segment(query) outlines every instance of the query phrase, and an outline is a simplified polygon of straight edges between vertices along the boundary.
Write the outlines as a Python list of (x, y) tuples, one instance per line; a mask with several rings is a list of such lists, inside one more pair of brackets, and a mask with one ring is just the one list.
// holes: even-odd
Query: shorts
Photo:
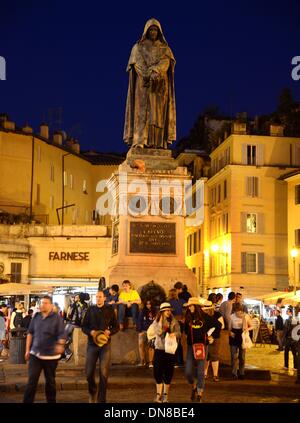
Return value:
[(216, 340), (215, 338), (213, 343), (208, 345), (208, 355), (207, 360), (210, 361), (219, 361), (220, 342), (220, 338), (217, 338)]

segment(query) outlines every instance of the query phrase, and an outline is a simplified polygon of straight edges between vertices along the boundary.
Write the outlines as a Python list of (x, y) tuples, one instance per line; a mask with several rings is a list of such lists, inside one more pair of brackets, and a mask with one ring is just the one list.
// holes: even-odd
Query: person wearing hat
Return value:
[[(187, 336), (187, 351), (185, 373), (188, 383), (192, 385), (191, 400), (194, 401), (201, 402), (204, 390), (205, 380), (204, 374), (205, 372), (205, 360), (207, 352), (208, 337), (207, 332), (213, 328), (218, 329), (222, 326), (220, 322), (214, 319), (201, 309), (205, 307), (212, 307), (212, 302), (202, 298), (190, 297), (187, 304), (184, 305), (187, 307), (185, 318), (185, 332)], [(195, 360), (194, 354), (193, 345), (198, 343), (205, 344), (205, 355), (204, 359), (199, 359)], [(195, 363), (197, 368), (197, 378), (196, 383), (194, 378), (195, 372)]]
[(156, 396), (154, 401), (159, 403), (168, 401), (170, 385), (173, 377), (174, 371), (175, 355), (165, 352), (165, 342), (166, 334), (169, 333), (171, 337), (176, 337), (178, 341), (181, 336), (180, 327), (178, 322), (172, 314), (171, 304), (167, 302), (163, 302), (160, 306), (160, 308), (155, 320), (149, 328), (147, 332), (148, 339), (155, 338), (154, 369), (154, 376), (156, 383)]
[[(84, 317), (82, 325), (82, 330), (88, 337), (86, 364), (86, 375), (88, 383), (89, 397), (89, 402), (93, 403), (97, 402), (104, 403), (106, 402), (106, 394), (111, 351), (111, 344), (110, 340), (112, 335), (118, 332), (119, 327), (113, 308), (105, 304), (105, 296), (103, 291), (98, 291), (96, 295), (96, 305), (89, 307)], [(97, 392), (97, 386), (95, 380), (95, 371), (98, 359), (100, 360), (99, 373), (99, 382), (98, 395)]]

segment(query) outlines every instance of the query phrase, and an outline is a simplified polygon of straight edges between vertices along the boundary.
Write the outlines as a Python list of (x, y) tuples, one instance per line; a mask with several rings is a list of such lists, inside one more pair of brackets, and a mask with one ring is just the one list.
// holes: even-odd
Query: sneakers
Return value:
[(214, 382), (219, 382), (219, 380), (220, 380), (218, 376), (214, 376), (213, 379)]
[(149, 368), (153, 368), (154, 367), (152, 363), (150, 363), (149, 366)]
[(73, 355), (72, 351), (71, 353), (70, 353), (65, 356), (65, 360), (66, 362), (70, 360)]
[(143, 363), (139, 363), (138, 362), (137, 367), (144, 367), (145, 365), (145, 363), (141, 362)]
[(90, 394), (89, 397), (89, 403), (96, 403), (97, 401), (97, 395), (96, 393), (94, 394)]

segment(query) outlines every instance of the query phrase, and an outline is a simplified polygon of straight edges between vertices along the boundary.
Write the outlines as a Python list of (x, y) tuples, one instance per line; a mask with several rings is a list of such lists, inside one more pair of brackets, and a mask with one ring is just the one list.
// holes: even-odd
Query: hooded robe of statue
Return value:
[[(129, 145), (135, 147), (167, 148), (169, 144), (176, 140), (176, 116), (174, 82), (174, 76), (175, 58), (164, 37), (160, 23), (155, 19), (150, 19), (145, 26), (142, 38), (136, 43), (132, 49), (127, 69), (129, 73), (129, 82), (126, 108), (124, 132), (124, 141)], [(158, 27), (158, 39), (153, 43), (147, 36), (148, 29), (154, 25)], [(151, 75), (152, 69), (158, 73), (158, 79), (152, 79)]]

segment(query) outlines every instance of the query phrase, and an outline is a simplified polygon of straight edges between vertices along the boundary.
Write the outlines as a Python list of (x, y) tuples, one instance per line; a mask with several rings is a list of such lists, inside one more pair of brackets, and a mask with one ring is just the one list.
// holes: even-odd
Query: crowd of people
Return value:
[[(89, 305), (89, 296), (83, 293), (76, 295), (64, 315), (52, 301), (51, 296), (44, 296), (38, 304), (33, 300), (26, 314), (22, 303), (17, 303), (10, 312), (4, 303), (0, 307), (0, 338), (4, 340), (8, 329), (12, 332), (22, 327), (26, 329), (27, 336), (25, 357), (29, 362), (28, 370), (29, 378), (24, 397), (24, 402), (33, 402), (40, 374), (43, 369), (46, 382), (45, 389), (47, 402), (56, 402), (55, 372), (59, 359), (68, 360), (72, 354), (72, 334), (75, 328), (81, 328), (88, 338), (86, 357), (86, 377), (88, 382), (89, 402), (106, 402), (106, 395), (111, 353), (111, 337), (119, 331), (127, 331), (127, 318), (132, 317), (133, 327), (138, 333), (139, 366), (148, 366), (152, 368), (156, 386), (155, 402), (168, 402), (170, 389), (175, 367), (184, 367), (186, 380), (190, 387), (190, 400), (201, 402), (210, 365), (214, 382), (219, 382), (219, 372), (220, 342), (222, 330), (227, 330), (231, 360), (232, 380), (245, 378), (246, 350), (256, 341), (262, 320), (253, 314), (249, 314), (241, 293), (230, 292), (227, 300), (223, 302), (223, 295), (211, 293), (206, 299), (191, 296), (185, 285), (178, 281), (169, 292), (166, 299), (157, 306), (150, 298), (142, 303), (140, 295), (132, 286), (130, 281), (124, 279), (121, 291), (117, 283), (96, 293), (96, 305)], [(289, 351), (293, 353), (295, 370), (299, 365), (299, 344), (292, 339), (292, 331), (297, 323), (292, 309), (288, 309), (288, 319), (284, 322), (281, 316), (281, 309), (276, 309), (275, 331), (278, 343), (278, 351), (284, 351), (284, 368), (288, 368)], [(98, 360), (100, 375), (98, 389), (95, 379), (95, 371)], [(186, 354), (183, 353), (183, 345), (186, 345)], [(1, 347), (6, 344), (2, 340)]]

